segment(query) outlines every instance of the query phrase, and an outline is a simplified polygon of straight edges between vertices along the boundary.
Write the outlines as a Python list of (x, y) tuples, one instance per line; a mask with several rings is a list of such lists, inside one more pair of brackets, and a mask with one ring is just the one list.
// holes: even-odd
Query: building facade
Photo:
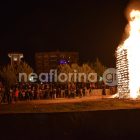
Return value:
[(37, 73), (48, 72), (51, 70), (49, 69), (57, 69), (60, 64), (67, 64), (78, 63), (79, 59), (79, 53), (75, 52), (61, 52), (57, 51), (59, 52), (44, 52), (36, 53), (35, 55), (35, 59), (36, 71)]

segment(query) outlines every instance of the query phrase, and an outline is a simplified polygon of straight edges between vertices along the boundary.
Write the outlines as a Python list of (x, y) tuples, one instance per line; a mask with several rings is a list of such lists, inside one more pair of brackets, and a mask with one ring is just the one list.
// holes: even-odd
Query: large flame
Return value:
[(130, 13), (130, 17), (128, 25), (126, 29), (126, 33), (128, 34), (128, 38), (120, 45), (120, 49), (127, 49), (128, 68), (129, 70), (129, 82), (130, 98), (137, 98), (139, 96), (140, 92), (140, 11), (138, 10), (132, 10)]

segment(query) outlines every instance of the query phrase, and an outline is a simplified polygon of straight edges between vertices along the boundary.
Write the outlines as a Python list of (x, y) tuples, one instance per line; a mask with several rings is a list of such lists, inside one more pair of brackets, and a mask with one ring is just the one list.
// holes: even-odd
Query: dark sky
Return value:
[(29, 2), (20, 1), (19, 3), (13, 1), (1, 3), (0, 6), (0, 63), (3, 64), (8, 62), (7, 52), (12, 51), (12, 52), (19, 51), (23, 52), (25, 59), (29, 64), (33, 65), (34, 61), (34, 53), (38, 51), (53, 51), (57, 50), (64, 51), (79, 51), (80, 55), (80, 61), (84, 62), (89, 61), (94, 61), (97, 56), (106, 66), (111, 67), (115, 65), (115, 55), (114, 57), (115, 50), (121, 40), (125, 25), (126, 25), (126, 20), (124, 15), (124, 11), (126, 7), (129, 0), (98, 0), (72, 1), (68, 1), (56, 0), (57, 1), (48, 0), (40, 1), (38, 2), (33, 1)]

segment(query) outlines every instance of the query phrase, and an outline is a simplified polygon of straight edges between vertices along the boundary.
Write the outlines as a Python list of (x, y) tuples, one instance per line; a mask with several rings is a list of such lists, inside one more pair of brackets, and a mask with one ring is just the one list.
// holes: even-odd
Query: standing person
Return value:
[(56, 88), (54, 86), (53, 93), (53, 98), (56, 99)]
[(19, 99), (20, 101), (23, 100), (22, 88), (20, 86), (19, 95)]
[(18, 87), (17, 89), (16, 87), (15, 96), (15, 101), (18, 101), (19, 93)]
[(36, 99), (40, 99), (40, 95), (39, 97), (40, 92), (39, 85), (37, 85), (36, 94)]
[(25, 98), (26, 94), (24, 88), (22, 91), (22, 99), (25, 100)]
[(85, 89), (85, 95), (88, 96), (89, 96), (89, 88), (87, 86)]
[(4, 87), (3, 90), (3, 97), (2, 102), (6, 103), (8, 100), (9, 87)]
[(35, 84), (33, 89), (34, 91), (34, 99), (37, 99), (37, 84)]
[(2, 101), (2, 94), (3, 96), (2, 92), (3, 94), (3, 89), (1, 85), (0, 90), (0, 104)]
[(2, 100), (2, 82), (0, 82), (0, 104)]
[(13, 89), (14, 88), (10, 88), (8, 95), (8, 103), (11, 103), (12, 101)]
[(82, 90), (83, 96), (85, 96), (85, 87), (83, 85)]
[(33, 98), (32, 91), (30, 87), (28, 90), (29, 98), (29, 100), (32, 100)]
[(95, 90), (95, 84), (94, 83), (90, 83), (90, 93), (92, 96), (93, 93), (94, 88)]
[(106, 88), (104, 83), (103, 82), (102, 89), (102, 94), (103, 96), (106, 95)]
[(0, 104), (2, 101), (2, 94), (0, 90)]
[(53, 90), (51, 86), (50, 89), (50, 98), (53, 99)]
[(79, 90), (79, 97), (82, 98), (83, 96), (83, 89), (81, 87)]
[(32, 99), (35, 99), (35, 89), (33, 87), (31, 91), (32, 97)]
[(58, 89), (57, 93), (58, 91), (58, 98), (61, 98), (61, 88), (59, 84)]
[(71, 96), (71, 86), (69, 82), (68, 84), (68, 98), (72, 97)]
[(68, 97), (68, 85), (66, 85), (65, 90), (65, 97), (69, 98)]
[(73, 94), (73, 98), (77, 97), (76, 96), (76, 84), (74, 82), (72, 86)]

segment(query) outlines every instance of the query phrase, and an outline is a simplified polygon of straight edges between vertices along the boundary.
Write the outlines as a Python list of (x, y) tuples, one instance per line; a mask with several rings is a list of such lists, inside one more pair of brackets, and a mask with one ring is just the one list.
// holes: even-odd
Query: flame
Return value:
[(130, 17), (128, 25), (126, 29), (126, 33), (128, 34), (128, 37), (119, 47), (123, 49), (127, 49), (128, 68), (129, 72), (129, 82), (130, 98), (137, 98), (139, 96), (140, 92), (140, 11), (138, 10), (131, 10), (129, 17), (130, 15)]

